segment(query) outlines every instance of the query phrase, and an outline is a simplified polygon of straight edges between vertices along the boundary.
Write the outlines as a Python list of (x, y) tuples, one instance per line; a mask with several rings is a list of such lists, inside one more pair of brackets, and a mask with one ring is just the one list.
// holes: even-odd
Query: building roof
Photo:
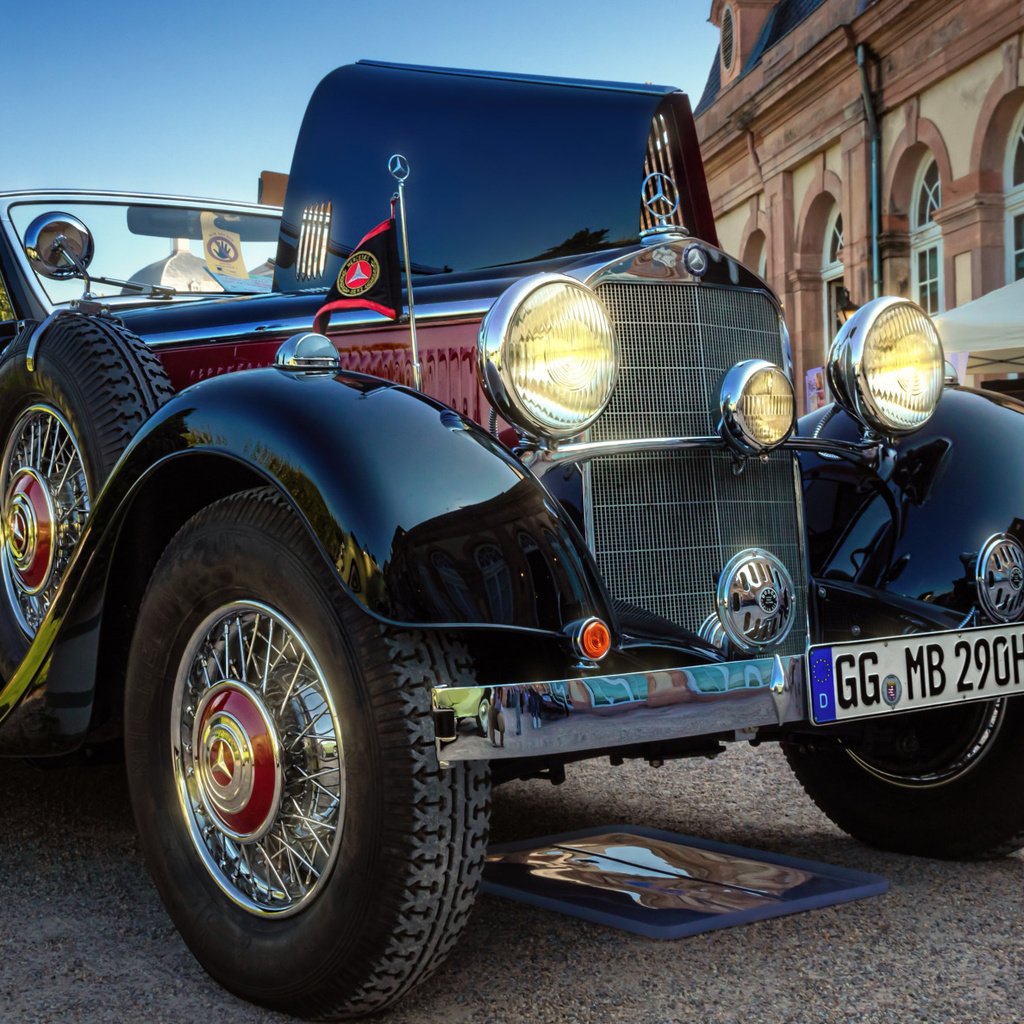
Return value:
[[(765, 52), (775, 45), (786, 35), (826, 2), (826, 0), (779, 0), (772, 9), (753, 48), (741, 68), (739, 78), (749, 73), (761, 60)], [(695, 111), (697, 116), (715, 101), (720, 91), (720, 47), (716, 52), (703, 93)]]

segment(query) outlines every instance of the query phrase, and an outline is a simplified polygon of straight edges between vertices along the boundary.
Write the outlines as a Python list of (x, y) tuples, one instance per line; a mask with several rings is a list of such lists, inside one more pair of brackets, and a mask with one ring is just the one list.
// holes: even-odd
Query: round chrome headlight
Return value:
[(482, 384), (491, 402), (507, 420), (531, 435), (561, 439), (579, 434), (597, 419), (609, 402), (618, 374), (619, 350), (611, 320), (602, 302), (591, 290), (570, 277), (542, 273), (514, 284), (497, 300), (484, 319), (479, 334), (479, 362)]
[(779, 367), (765, 360), (746, 360), (732, 367), (725, 375), (720, 390), (721, 434), (728, 444), (743, 455), (755, 455), (775, 448), (789, 437), (793, 430), (795, 418), (795, 399), (791, 382)]
[(829, 383), (838, 404), (862, 423), (884, 436), (906, 434), (921, 428), (934, 412), (942, 393), (944, 374), (944, 357), (938, 333), (928, 315), (916, 303), (900, 298), (884, 297), (869, 302), (858, 310), (838, 333), (830, 351), (827, 370)]

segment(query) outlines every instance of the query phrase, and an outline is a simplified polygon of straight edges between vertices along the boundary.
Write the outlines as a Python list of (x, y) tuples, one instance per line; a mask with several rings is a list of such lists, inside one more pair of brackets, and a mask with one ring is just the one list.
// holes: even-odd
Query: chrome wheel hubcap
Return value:
[(192, 843), (213, 880), (232, 901), (257, 916), (285, 916), (307, 905), (318, 894), (334, 863), (344, 816), (345, 784), (339, 725), (324, 675), (299, 631), (279, 613), (258, 602), (236, 602), (211, 614), (194, 630), (179, 668), (172, 703), (171, 737), (173, 764), (181, 808)]
[(219, 828), (232, 838), (250, 842), (262, 838), (272, 825), (280, 808), (282, 777), (281, 747), (276, 727), (266, 708), (256, 694), (232, 682), (222, 682), (206, 691), (195, 714), (192, 747), (200, 798)]
[(2, 532), (0, 563), (6, 594), (21, 629), (29, 638), (35, 635), (53, 600), (86, 523), (90, 509), (90, 494), (79, 447), (68, 423), (56, 409), (43, 404), (31, 406), (18, 420), (5, 448), (0, 469), (0, 528)]

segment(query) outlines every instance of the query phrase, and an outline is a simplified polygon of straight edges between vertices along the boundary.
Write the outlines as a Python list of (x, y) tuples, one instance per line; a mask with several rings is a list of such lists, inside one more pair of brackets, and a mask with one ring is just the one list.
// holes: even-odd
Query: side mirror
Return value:
[(37, 216), (29, 225), (24, 236), (24, 250), (34, 270), (43, 277), (59, 280), (83, 277), (94, 256), (94, 239), (86, 225), (74, 216), (61, 212), (50, 212)]

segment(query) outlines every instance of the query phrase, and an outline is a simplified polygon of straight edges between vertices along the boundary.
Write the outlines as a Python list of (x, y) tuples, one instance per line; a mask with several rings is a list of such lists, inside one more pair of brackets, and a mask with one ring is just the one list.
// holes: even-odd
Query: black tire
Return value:
[(791, 768), (814, 803), (840, 828), (869, 845), (893, 851), (943, 859), (966, 860), (995, 858), (1014, 852), (1024, 845), (1024, 699), (1006, 699), (898, 716), (868, 726), (857, 742), (804, 737), (783, 742), (783, 749)]
[[(69, 517), (73, 527), (64, 531), (39, 595), (28, 596), (20, 585), (6, 530), (0, 564), (0, 680), (8, 680), (23, 657), (38, 626), (36, 618), (45, 613), (87, 518), (86, 503), (92, 503), (120, 455), (143, 423), (175, 392), (157, 356), (137, 337), (116, 322), (106, 318), (69, 315), (54, 321), (41, 340), (34, 373), (27, 370), (26, 359), (29, 332), (22, 332), (0, 360), (0, 511), (6, 523), (13, 498), (10, 487), (18, 470), (28, 468), (12, 447), (32, 418), (59, 425), (62, 418), (81, 459), (81, 484), (57, 486), (59, 473), (45, 474), (54, 510), (74, 501), (80, 508)], [(79, 502), (83, 489), (88, 502)], [(12, 464), (3, 457), (10, 451)]]
[[(201, 965), (224, 986), (249, 1001), (307, 1017), (340, 1019), (357, 1017), (386, 1008), (441, 964), (468, 919), (483, 867), (489, 815), (489, 777), (486, 763), (461, 763), (442, 770), (436, 757), (429, 685), (438, 677), (464, 677), (469, 660), (449, 641), (431, 634), (386, 632), (342, 593), (290, 508), (270, 490), (257, 490), (220, 500), (193, 517), (172, 540), (154, 573), (140, 611), (129, 660), (125, 712), (126, 754), (131, 798), (146, 859), (169, 914)], [(194, 795), (171, 768), (193, 757), (193, 750), (173, 749), (172, 735), (205, 737), (206, 672), (192, 676), (208, 628), (220, 637), (217, 615), (257, 601), (267, 616), (238, 622), (238, 638), (249, 637), (248, 651), (270, 649), (269, 617), (281, 623), (274, 635), (286, 646), (279, 629), (293, 627), (311, 656), (302, 690), (328, 692), (337, 728), (345, 788), (329, 865), (328, 839), (306, 856), (328, 864), (311, 890), (287, 917), (266, 913), (270, 898), (225, 867), (208, 868), (199, 843), (226, 850), (219, 832), (196, 830), (194, 823), (217, 824), (205, 804), (190, 813)], [(301, 730), (301, 714), (291, 726), (273, 709), (283, 748), (296, 749), (287, 729)], [(303, 765), (300, 781), (318, 774), (328, 788), (336, 785), (318, 763)], [(251, 912), (232, 898), (232, 887), (262, 904), (263, 913)], [(192, 677), (200, 681), (198, 704), (182, 699)], [(289, 895), (300, 870), (277, 878), (282, 892)], [(284, 812), (273, 810), (270, 831), (287, 827)], [(293, 768), (283, 770), (283, 792), (291, 793)], [(242, 857), (236, 846), (234, 870), (241, 870)], [(259, 866), (257, 851), (244, 858)], [(219, 650), (236, 649), (229, 639)]]

